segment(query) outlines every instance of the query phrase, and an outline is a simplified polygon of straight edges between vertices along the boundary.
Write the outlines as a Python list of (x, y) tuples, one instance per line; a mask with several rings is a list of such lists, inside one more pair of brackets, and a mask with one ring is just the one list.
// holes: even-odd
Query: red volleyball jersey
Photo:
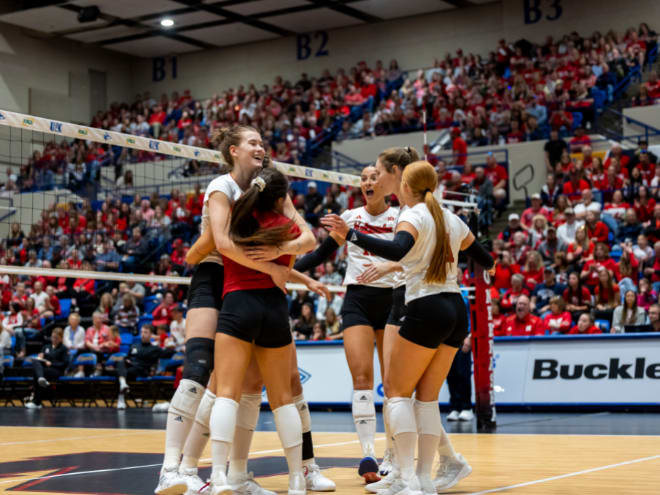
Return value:
[[(228, 257), (222, 256), (224, 267), (224, 282), (223, 297), (230, 292), (241, 290), (266, 289), (276, 287), (270, 275), (244, 266), (235, 262)], [(284, 225), (290, 222), (289, 218), (281, 214), (273, 212), (255, 213), (254, 214), (262, 228), (270, 228)], [(284, 255), (272, 261), (278, 264), (288, 266), (292, 258), (292, 255)], [(297, 238), (301, 232), (297, 225), (293, 224), (292, 229)]]

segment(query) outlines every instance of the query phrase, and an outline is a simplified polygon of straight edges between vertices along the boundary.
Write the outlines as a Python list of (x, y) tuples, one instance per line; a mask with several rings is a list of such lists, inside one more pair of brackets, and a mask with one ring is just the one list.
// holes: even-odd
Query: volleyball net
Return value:
[[(0, 193), (0, 274), (13, 292), (17, 284), (31, 285), (38, 280), (79, 305), (95, 306), (103, 294), (110, 293), (115, 300), (122, 284), (144, 285), (148, 297), (172, 292), (178, 301), (184, 301), (191, 269), (183, 262), (186, 247), (197, 238), (204, 190), (209, 182), (223, 171), (222, 155), (215, 150), (91, 127), (8, 111), (0, 110), (0, 168), (0, 183), (4, 184)], [(307, 193), (308, 181), (314, 181), (323, 195), (332, 183), (337, 185), (343, 194), (361, 201), (359, 176), (275, 161), (274, 165), (290, 178), (294, 196)], [(444, 205), (462, 214), (468, 223), (474, 224), (478, 210), (475, 197), (454, 197), (443, 199)], [(339, 285), (330, 285), (331, 293), (341, 293), (346, 289)], [(304, 285), (288, 284), (289, 291), (304, 290)], [(189, 139), (187, 131), (181, 130), (181, 139)], [(473, 286), (468, 292), (474, 302)]]

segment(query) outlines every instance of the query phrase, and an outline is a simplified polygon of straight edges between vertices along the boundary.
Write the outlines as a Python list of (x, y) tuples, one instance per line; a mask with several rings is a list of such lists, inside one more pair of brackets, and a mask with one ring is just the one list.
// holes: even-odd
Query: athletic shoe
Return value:
[(468, 422), (473, 420), (474, 418), (474, 414), (471, 410), (467, 409), (460, 412), (459, 417), (458, 416), (459, 421), (463, 421)]
[(85, 376), (85, 375), (84, 371), (81, 370), (74, 373), (73, 377), (76, 378), (84, 378)]
[(378, 490), (377, 494), (380, 495), (398, 495), (396, 494), (406, 495), (409, 493), (409, 489), (408, 485), (401, 477), (397, 477), (390, 485), (390, 486), (384, 489)]
[[(306, 495), (306, 481), (305, 477), (302, 472), (294, 472), (289, 475), (288, 495)], [(273, 493), (272, 491), (267, 493)]]
[(447, 417), (447, 420), (450, 421), (458, 421), (459, 419), (460, 414), (459, 411), (455, 410), (452, 410)]
[(125, 410), (127, 406), (123, 395), (120, 395), (118, 398), (117, 402), (117, 406), (116, 406), (118, 410)]
[(171, 469), (162, 468), (160, 475), (158, 485), (155, 490), (155, 495), (183, 495), (188, 489), (185, 478), (178, 473), (177, 468)]
[(187, 488), (186, 495), (195, 495), (199, 493), (204, 486), (208, 485), (198, 475), (198, 470), (195, 468), (184, 469), (179, 469), (178, 473), (180, 478), (186, 483)]
[(157, 413), (166, 412), (164, 413), (168, 412), (170, 403), (166, 401), (164, 402), (159, 402), (155, 404), (152, 408), (152, 412)]
[(245, 474), (242, 478), (234, 480), (234, 479), (228, 480), (236, 495), (276, 495), (276, 493), (262, 488), (254, 478), (253, 472), (250, 472)]
[(369, 484), (365, 487), (367, 491), (373, 493), (377, 493), (382, 490), (388, 489), (396, 479), (400, 477), (400, 474), (394, 465), (388, 474), (383, 478), (379, 481)]
[(381, 463), (379, 467), (379, 474), (382, 476), (387, 476), (393, 468), (392, 462), (393, 460), (393, 449), (387, 448), (385, 452)]
[(314, 491), (323, 492), (336, 491), (336, 486), (334, 482), (326, 477), (322, 474), (318, 465), (313, 463), (308, 465), (303, 465), (303, 471), (307, 490)]
[(456, 459), (451, 459), (446, 456), (440, 456), (438, 469), (436, 474), (436, 478), (433, 482), (436, 491), (446, 490), (453, 487), (461, 480), (470, 475), (472, 471), (471, 467), (461, 454), (456, 454)]
[(214, 479), (211, 480), (210, 487), (210, 495), (229, 495), (233, 494), (233, 489), (228, 483), (225, 472), (220, 471), (216, 474)]
[(370, 456), (366, 456), (361, 460), (359, 465), (358, 474), (364, 478), (367, 484), (375, 482), (380, 480), (380, 476), (378, 476), (378, 471), (379, 469), (377, 461), (374, 457)]
[(41, 377), (39, 378), (38, 379), (38, 385), (44, 388), (47, 388), (50, 384), (47, 379), (43, 378), (45, 377)]
[(42, 405), (41, 404), (37, 404), (33, 402), (28, 402), (25, 404), (25, 408), (28, 409), (41, 409), (42, 407)]
[(128, 391), (129, 391), (129, 386), (127, 383), (123, 383), (123, 385), (120, 381), (119, 392), (122, 394)]

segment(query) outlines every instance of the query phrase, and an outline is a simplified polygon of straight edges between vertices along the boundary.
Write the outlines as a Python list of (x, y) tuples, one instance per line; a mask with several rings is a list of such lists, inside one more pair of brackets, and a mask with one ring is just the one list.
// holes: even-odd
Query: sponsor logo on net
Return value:
[(50, 131), (52, 132), (61, 133), (62, 131), (62, 123), (58, 122), (51, 121), (50, 124)]

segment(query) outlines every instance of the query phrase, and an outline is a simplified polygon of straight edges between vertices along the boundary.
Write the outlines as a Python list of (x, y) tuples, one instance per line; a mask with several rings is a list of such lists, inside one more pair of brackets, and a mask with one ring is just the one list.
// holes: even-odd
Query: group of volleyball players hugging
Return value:
[[(275, 495), (258, 484), (247, 470), (247, 460), (260, 409), (264, 384), (289, 469), (289, 495), (303, 495), (308, 491), (335, 491), (336, 485), (322, 474), (314, 459), (310, 413), (302, 392), (284, 288), (287, 280), (306, 284), (311, 291), (330, 297), (325, 286), (303, 274), (329, 257), (347, 242), (348, 266), (344, 283), (347, 287), (342, 312), (345, 351), (354, 386), (352, 412), (363, 455), (358, 470), (369, 492), (385, 494), (431, 493), (450, 488), (472, 472), (462, 455), (455, 453), (441, 422), (437, 399), (456, 352), (468, 333), (468, 315), (457, 281), (459, 251), (463, 251), (486, 269), (493, 270), (493, 259), (456, 215), (439, 205), (434, 195), (438, 182), (434, 167), (419, 158), (414, 148), (390, 148), (379, 155), (375, 165), (363, 168), (360, 185), (367, 204), (339, 215), (327, 215), (320, 221), (331, 235), (314, 251), (315, 237), (289, 199), (287, 178), (270, 164), (257, 129), (239, 126), (215, 132), (213, 143), (225, 159), (229, 172), (212, 180), (205, 191), (201, 235), (187, 254), (186, 262), (197, 265), (189, 289), (186, 328), (186, 356), (182, 378), (169, 406), (164, 460), (156, 492), (160, 495), (175, 495), (187, 493)], [(378, 351), (385, 392), (383, 411), (388, 446), (379, 466), (375, 450), (376, 415), (373, 393), (373, 343)], [(198, 461), (210, 436), (213, 468), (208, 484), (197, 476)], [(402, 208), (390, 207), (384, 198), (396, 193)], [(437, 451), (440, 466), (433, 480), (432, 469)]]

